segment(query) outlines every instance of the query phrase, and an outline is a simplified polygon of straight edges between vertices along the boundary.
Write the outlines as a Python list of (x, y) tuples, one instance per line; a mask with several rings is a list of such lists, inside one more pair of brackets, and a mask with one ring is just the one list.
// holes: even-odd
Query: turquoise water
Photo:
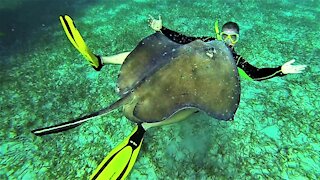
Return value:
[(320, 132), (319, 69), (320, 47), (319, 34), (320, 4), (316, 1), (273, 1), (249, 3), (251, 1), (149, 1), (145, 0), (125, 1), (61, 1), (28, 0), (12, 1), (0, 1), (0, 65), (1, 91), (0, 158), (0, 179), (87, 179), (106, 155), (132, 131), (134, 124), (122, 116), (121, 110), (115, 111), (104, 117), (97, 118), (81, 126), (66, 132), (40, 137), (35, 136), (29, 132), (37, 128), (57, 124), (97, 110), (107, 106), (119, 98), (115, 90), (120, 66), (110, 65), (97, 72), (92, 69), (66, 38), (58, 18), (59, 14), (70, 14), (89, 46), (96, 54), (111, 55), (126, 51), (131, 51), (141, 39), (153, 33), (147, 22), (149, 15), (157, 16), (161, 13), (164, 26), (191, 36), (214, 36), (213, 27), (216, 18), (222, 23), (235, 20), (240, 26), (241, 39), (235, 50), (256, 67), (276, 67), (292, 59), (296, 59), (295, 64), (309, 65), (302, 74), (293, 74), (260, 82), (241, 80), (242, 93), (240, 105), (233, 122), (219, 121), (199, 113), (182, 122), (166, 126), (151, 129), (147, 132), (137, 161), (127, 179), (320, 179)]

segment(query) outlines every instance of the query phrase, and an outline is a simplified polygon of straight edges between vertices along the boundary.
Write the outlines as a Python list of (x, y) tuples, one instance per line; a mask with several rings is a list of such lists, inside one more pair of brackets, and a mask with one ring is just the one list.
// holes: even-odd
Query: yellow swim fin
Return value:
[(86, 44), (78, 30), (77, 30), (73, 21), (70, 16), (66, 15), (62, 16), (61, 14), (59, 17), (59, 18), (65, 32), (68, 38), (73, 45), (85, 58), (93, 67), (95, 70), (99, 71), (102, 67), (101, 61), (99, 56), (94, 55), (88, 48)]
[(108, 154), (100, 164), (91, 176), (89, 180), (104, 180), (109, 179), (107, 180), (120, 179), (125, 179), (131, 170), (135, 162), (140, 150), (142, 143), (145, 130), (139, 123), (134, 129), (132, 133), (121, 143)]

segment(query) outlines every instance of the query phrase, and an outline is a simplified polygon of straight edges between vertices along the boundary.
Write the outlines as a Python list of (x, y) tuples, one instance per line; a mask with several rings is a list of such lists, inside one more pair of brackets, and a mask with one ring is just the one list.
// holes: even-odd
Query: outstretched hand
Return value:
[(149, 20), (149, 25), (152, 29), (156, 31), (160, 31), (162, 27), (162, 20), (160, 15), (159, 14), (159, 18), (158, 20), (153, 17), (154, 16), (149, 15), (149, 19), (148, 22)]
[(282, 73), (286, 74), (295, 73), (302, 73), (302, 71), (308, 66), (304, 65), (291, 65), (296, 61), (293, 59), (283, 64), (281, 68)]

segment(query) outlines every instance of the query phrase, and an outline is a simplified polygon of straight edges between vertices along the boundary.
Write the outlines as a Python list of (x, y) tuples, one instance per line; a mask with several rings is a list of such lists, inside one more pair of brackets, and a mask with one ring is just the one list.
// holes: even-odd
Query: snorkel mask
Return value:
[(222, 32), (220, 33), (218, 22), (218, 20), (215, 21), (215, 25), (214, 29), (216, 34), (217, 39), (220, 40), (221, 40), (227, 43), (227, 44), (231, 44), (233, 46), (238, 42), (239, 38), (239, 34), (237, 33), (232, 33)]

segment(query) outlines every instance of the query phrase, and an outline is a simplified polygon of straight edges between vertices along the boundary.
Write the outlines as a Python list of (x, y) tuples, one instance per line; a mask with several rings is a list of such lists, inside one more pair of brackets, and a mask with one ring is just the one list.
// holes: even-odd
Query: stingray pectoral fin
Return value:
[(31, 131), (34, 134), (38, 136), (46, 135), (54, 133), (62, 132), (76, 127), (96, 117), (103, 116), (112, 111), (116, 109), (126, 103), (127, 98), (128, 100), (129, 95), (128, 95), (124, 97), (115, 102), (109, 106), (105, 108), (90, 114), (70, 121), (55, 125), (43, 128), (41, 128)]
[(130, 172), (135, 162), (140, 150), (142, 144), (143, 138), (144, 132), (145, 134), (145, 129), (139, 124), (128, 137), (108, 154), (100, 164), (91, 176), (90, 179), (94, 180), (99, 179), (103, 180), (108, 179), (125, 179)]

